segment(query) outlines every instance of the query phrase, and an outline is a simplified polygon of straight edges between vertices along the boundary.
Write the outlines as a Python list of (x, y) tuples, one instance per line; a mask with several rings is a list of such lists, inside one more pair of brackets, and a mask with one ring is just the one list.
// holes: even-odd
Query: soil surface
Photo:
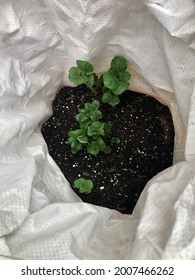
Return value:
[(114, 109), (108, 105), (101, 105), (100, 109), (104, 116), (102, 120), (113, 124), (113, 136), (119, 136), (121, 141), (119, 145), (114, 145), (110, 154), (106, 155), (102, 152), (96, 156), (91, 156), (84, 150), (75, 155), (71, 153), (70, 147), (67, 143), (68, 131), (79, 128), (78, 124), (74, 117), (78, 112), (78, 108), (82, 108), (85, 102), (90, 102), (94, 99), (94, 95), (83, 85), (75, 88), (67, 87), (62, 88), (57, 94), (53, 104), (53, 109), (54, 113), (46, 123), (42, 126), (42, 133), (47, 143), (50, 154), (72, 186), (75, 180), (81, 177), (92, 180), (94, 184), (93, 191), (89, 194), (81, 194), (77, 189), (73, 188), (83, 201), (117, 210), (127, 214), (131, 213), (139, 197), (147, 182), (158, 173), (163, 170), (172, 165), (172, 161), (174, 140), (174, 129), (171, 115), (168, 107), (163, 105), (153, 98), (143, 94), (127, 91), (122, 95), (120, 103)]

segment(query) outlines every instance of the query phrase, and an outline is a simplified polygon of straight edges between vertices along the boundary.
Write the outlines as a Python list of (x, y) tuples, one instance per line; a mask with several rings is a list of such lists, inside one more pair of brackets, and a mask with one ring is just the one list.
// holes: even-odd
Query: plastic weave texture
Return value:
[[(0, 77), (0, 258), (23, 259), (184, 259), (195, 259), (195, 201), (194, 122), (195, 40), (195, 2), (190, 0), (173, 0), (89, 0), (68, 1), (60, 0), (1, 0), (0, 21), (0, 62), (1, 66)], [(107, 68), (111, 57), (118, 54), (125, 56), (129, 62), (129, 66), (132, 71), (131, 89), (149, 94), (168, 105), (172, 113), (176, 134), (173, 166), (154, 177), (146, 186), (136, 206), (132, 215), (123, 215), (116, 211), (105, 208), (83, 203), (70, 187), (68, 182), (50, 156), (45, 142), (40, 131), (42, 125), (52, 114), (52, 102), (59, 87), (67, 83), (67, 70), (74, 65), (76, 59), (90, 60), (95, 66), (97, 72), (101, 72)]]

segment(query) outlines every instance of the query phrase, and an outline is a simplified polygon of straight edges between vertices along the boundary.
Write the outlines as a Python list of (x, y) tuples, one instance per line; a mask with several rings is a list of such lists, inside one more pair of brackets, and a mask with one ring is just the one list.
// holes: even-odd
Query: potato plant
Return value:
[[(75, 154), (81, 150), (85, 147), (87, 148), (87, 152), (92, 155), (97, 155), (101, 151), (105, 153), (110, 153), (111, 149), (106, 140), (109, 136), (112, 129), (112, 124), (107, 122), (102, 122), (101, 120), (103, 115), (99, 109), (100, 103), (96, 99), (91, 103), (85, 103), (84, 108), (79, 109), (79, 113), (75, 116), (77, 121), (79, 124), (79, 128), (68, 132), (68, 144), (70, 144), (72, 153)], [(119, 139), (116, 137), (114, 137), (110, 140), (115, 143), (119, 142)]]
[(102, 102), (107, 103), (113, 107), (117, 105), (120, 101), (119, 97), (123, 92), (127, 90), (130, 84), (129, 81), (131, 77), (130, 73), (127, 70), (127, 63), (126, 59), (120, 56), (115, 56), (112, 60), (109, 70), (103, 74), (99, 77), (93, 72), (94, 68), (92, 64), (86, 61), (78, 60), (76, 61), (77, 67), (70, 68), (69, 73), (69, 80), (74, 83), (79, 85), (80, 84), (84, 84), (91, 90), (96, 94), (102, 94)]
[(89, 180), (82, 178), (80, 178), (74, 181), (74, 187), (80, 190), (78, 191), (81, 193), (90, 193), (93, 187), (93, 182), (90, 180)]
[[(130, 73), (127, 70), (127, 63), (126, 59), (120, 56), (115, 56), (112, 60), (108, 71), (99, 76), (93, 72), (94, 68), (92, 64), (86, 61), (78, 60), (76, 62), (76, 66), (70, 68), (69, 73), (69, 80), (77, 85), (84, 84), (94, 93), (94, 97), (101, 96), (101, 101), (108, 104), (114, 108), (120, 101), (120, 95), (127, 90), (130, 84), (129, 81), (131, 77)], [(68, 143), (71, 147), (71, 152), (75, 154), (85, 148), (86, 148), (88, 153), (94, 156), (98, 155), (99, 152), (103, 152), (106, 154), (111, 152), (110, 144), (120, 144), (120, 137), (111, 137), (112, 125), (111, 123), (102, 121), (103, 115), (100, 109), (100, 102), (95, 99), (90, 103), (85, 103), (83, 108), (78, 109), (78, 113), (75, 117), (79, 125), (78, 129), (69, 131), (68, 134)], [(89, 193), (89, 186), (93, 187), (89, 181), (82, 178), (76, 180), (75, 187), (79, 189), (79, 191)]]

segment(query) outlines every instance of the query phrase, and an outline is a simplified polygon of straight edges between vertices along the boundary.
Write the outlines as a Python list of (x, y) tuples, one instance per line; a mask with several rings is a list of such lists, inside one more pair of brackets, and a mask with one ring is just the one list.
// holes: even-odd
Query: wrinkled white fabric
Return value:
[[(193, 143), (194, 127), (194, 104), (193, 99), (195, 64), (195, 1), (185, 0), (185, 6), (182, 0), (167, 1), (163, 0), (114, 0), (85, 0), (74, 1), (50, 0), (0, 0), (0, 61), (1, 65), (0, 82), (0, 258), (27, 259), (189, 259), (195, 259), (194, 180), (195, 169), (194, 160), (195, 148)], [(76, 59), (90, 60), (95, 66), (97, 73), (106, 70), (111, 57), (118, 54), (125, 56), (129, 62), (129, 68), (132, 74), (131, 89), (149, 94), (168, 105), (172, 113), (175, 129), (174, 166), (164, 171), (150, 181), (144, 190), (132, 215), (123, 215), (113, 210), (83, 203), (70, 187), (68, 182), (50, 156), (45, 142), (40, 131), (41, 126), (52, 113), (51, 103), (59, 87), (67, 83), (67, 70), (74, 64)], [(186, 157), (190, 162), (185, 161), (184, 150)]]
[(137, 229), (136, 236), (132, 253), (130, 258), (137, 259), (194, 259), (195, 255), (195, 222), (194, 218), (195, 212), (195, 162), (182, 162), (162, 172), (151, 180), (146, 187), (137, 204), (134, 210), (136, 212), (142, 213), (140, 219), (139, 225)]

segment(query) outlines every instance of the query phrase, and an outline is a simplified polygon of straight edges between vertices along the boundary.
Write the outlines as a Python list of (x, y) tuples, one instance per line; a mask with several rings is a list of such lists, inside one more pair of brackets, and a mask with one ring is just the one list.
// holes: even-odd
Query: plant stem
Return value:
[(90, 90), (96, 95), (98, 95), (98, 91), (93, 87), (90, 87)]

